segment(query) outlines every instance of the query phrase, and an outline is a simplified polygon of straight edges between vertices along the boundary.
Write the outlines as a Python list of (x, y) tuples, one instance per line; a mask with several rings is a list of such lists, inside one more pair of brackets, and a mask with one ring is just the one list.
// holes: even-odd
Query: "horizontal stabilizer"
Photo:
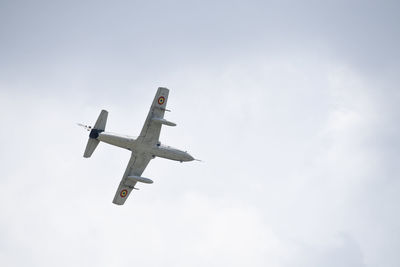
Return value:
[(93, 128), (99, 130), (104, 131), (105, 129), (106, 124), (108, 115), (108, 111), (104, 110), (102, 110)]
[(91, 157), (91, 156), (96, 148), (100, 141), (96, 140), (98, 139), (89, 138), (84, 154), (84, 157), (87, 158)]
[(105, 129), (106, 124), (108, 115), (108, 113), (106, 110), (102, 110), (98, 117), (98, 118), (94, 126), (95, 127), (92, 127), (84, 125), (82, 126), (85, 128), (89, 131), (90, 129), (89, 139), (84, 153), (84, 157), (87, 158), (91, 157), (91, 156), (96, 148), (100, 141), (98, 140), (97, 139), (100, 133), (104, 131)]

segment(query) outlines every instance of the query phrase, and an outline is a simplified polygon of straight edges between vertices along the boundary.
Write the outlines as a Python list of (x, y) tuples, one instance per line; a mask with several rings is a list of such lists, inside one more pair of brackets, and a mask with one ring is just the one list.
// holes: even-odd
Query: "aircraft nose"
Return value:
[(193, 161), (194, 159), (190, 154), (186, 153), (186, 161)]

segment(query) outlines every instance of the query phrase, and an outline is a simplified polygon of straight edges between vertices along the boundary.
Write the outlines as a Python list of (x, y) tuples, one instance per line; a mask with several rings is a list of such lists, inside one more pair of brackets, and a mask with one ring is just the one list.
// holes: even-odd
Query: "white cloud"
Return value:
[[(55, 6), (57, 12), (36, 20), (25, 28), (27, 21), (16, 22), (13, 16), (1, 16), (10, 27), (3, 36), (10, 36), (13, 28), (18, 34), (4, 43), (9, 53), (2, 56), (0, 84), (0, 118), (3, 128), (0, 132), (2, 172), (0, 183), (0, 261), (8, 266), (122, 266), (134, 263), (144, 266), (297, 266), (398, 266), (398, 202), (399, 95), (397, 91), (396, 63), (384, 64), (389, 55), (397, 56), (388, 44), (383, 58), (364, 56), (375, 49), (376, 39), (356, 53), (354, 48), (368, 36), (365, 31), (355, 35), (358, 25), (341, 34), (353, 16), (346, 13), (338, 28), (326, 24), (325, 18), (335, 18), (342, 7), (330, 4), (333, 14), (319, 7), (307, 5), (288, 10), (286, 6), (271, 5), (270, 13), (298, 14), (290, 21), (280, 16), (263, 18), (265, 5), (235, 6), (224, 16), (220, 16), (223, 5), (217, 7), (205, 20), (189, 23), (192, 14), (200, 15), (193, 8), (181, 18), (168, 13), (173, 22), (149, 15), (151, 7), (142, 7), (142, 17), (129, 20), (119, 6), (105, 12), (112, 17), (119, 13), (122, 18), (106, 29), (96, 26), (97, 16), (91, 17), (93, 22), (74, 32), (75, 24), (82, 24), (87, 17), (80, 15), (69, 25), (66, 19), (37, 30), (37, 39), (33, 27), (64, 12), (65, 19), (76, 11)], [(156, 182), (150, 186), (144, 185), (130, 197), (125, 206), (117, 208), (111, 201), (128, 160), (130, 153), (101, 143), (90, 160), (81, 158), (87, 136), (74, 122), (93, 123), (101, 108), (109, 109), (108, 130), (135, 135), (139, 132), (157, 85), (171, 87), (168, 118), (179, 124), (176, 128), (163, 127), (161, 141), (187, 150), (206, 162), (182, 164), (156, 158), (144, 173)], [(397, 31), (390, 26), (387, 33), (379, 33), (385, 41)], [(362, 66), (361, 62), (374, 62), (387, 67), (379, 72), (374, 64)], [(139, 21), (148, 25), (134, 24), (144, 32), (129, 31), (129, 26)], [(368, 24), (382, 27), (392, 25), (385, 20)], [(312, 17), (305, 19), (309, 7), (315, 7)], [(245, 22), (239, 15), (255, 15)], [(362, 23), (368, 16), (357, 16), (357, 23)], [(215, 26), (215, 30), (201, 26), (203, 22)], [(42, 47), (41, 38), (50, 41)]]
[[(118, 266), (133, 262), (148, 266), (220, 265), (242, 266), (250, 263), (254, 266), (314, 266), (339, 264), (345, 266), (377, 266), (383, 255), (373, 241), (378, 236), (365, 234), (373, 229), (373, 220), (362, 207), (363, 198), (369, 206), (369, 186), (376, 172), (382, 167), (367, 144), (375, 136), (374, 121), (391, 114), (375, 114), (381, 103), (375, 101), (375, 89), (369, 88), (365, 79), (347, 67), (332, 67), (317, 63), (303, 64), (288, 59), (282, 62), (244, 61), (213, 72), (202, 69), (195, 69), (170, 75), (166, 83), (172, 84), (170, 102), (174, 111), (167, 115), (177, 120), (179, 127), (163, 129), (162, 138), (173, 145), (182, 146), (204, 159), (205, 163), (180, 164), (158, 159), (150, 164), (146, 174), (157, 182), (151, 186), (144, 186), (130, 198), (126, 206), (116, 207), (110, 203), (129, 156), (127, 152), (101, 144), (91, 160), (81, 158), (86, 136), (74, 123), (80, 116), (95, 120), (98, 105), (83, 106), (86, 101), (73, 102), (74, 95), (60, 98), (6, 92), (2, 93), (2, 121), (14, 127), (2, 133), (1, 140), (8, 140), (0, 157), (5, 164), (3, 169), (1, 209), (5, 219), (2, 223), (2, 259), (10, 265), (81, 265)], [(115, 131), (133, 123), (140, 130), (146, 109), (143, 94), (137, 94), (135, 100), (140, 107), (115, 105), (118, 95), (109, 100), (110, 117), (109, 129)], [(16, 251), (27, 256), (14, 262)], [(391, 227), (382, 231), (380, 235), (389, 237)], [(386, 221), (376, 220), (377, 225), (387, 225)], [(392, 257), (387, 266), (397, 260)]]

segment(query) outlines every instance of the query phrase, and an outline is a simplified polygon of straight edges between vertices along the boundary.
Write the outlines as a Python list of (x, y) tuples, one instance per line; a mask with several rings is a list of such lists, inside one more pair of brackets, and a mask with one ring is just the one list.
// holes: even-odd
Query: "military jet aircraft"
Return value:
[(94, 126), (93, 127), (81, 124), (78, 124), (90, 131), (89, 138), (84, 154), (84, 158), (90, 158), (100, 141), (116, 146), (130, 150), (132, 153), (127, 167), (118, 188), (112, 203), (119, 205), (123, 205), (131, 192), (135, 187), (137, 182), (150, 184), (154, 182), (150, 179), (141, 176), (151, 159), (159, 157), (182, 162), (195, 160), (190, 154), (184, 151), (161, 144), (159, 138), (162, 125), (173, 126), (177, 125), (163, 118), (165, 111), (170, 111), (166, 107), (169, 91), (167, 88), (159, 87), (154, 98), (145, 122), (140, 134), (136, 139), (132, 137), (113, 133), (105, 131), (108, 113), (106, 110), (102, 110)]

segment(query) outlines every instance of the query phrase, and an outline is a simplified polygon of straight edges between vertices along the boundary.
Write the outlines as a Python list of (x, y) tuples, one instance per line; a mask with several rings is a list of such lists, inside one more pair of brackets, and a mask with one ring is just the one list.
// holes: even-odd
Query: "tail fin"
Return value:
[(84, 157), (87, 158), (91, 157), (91, 156), (96, 148), (100, 141), (98, 140), (97, 139), (98, 135), (105, 130), (106, 123), (107, 121), (108, 113), (106, 110), (102, 110), (96, 122), (89, 135), (89, 139), (84, 153)]

